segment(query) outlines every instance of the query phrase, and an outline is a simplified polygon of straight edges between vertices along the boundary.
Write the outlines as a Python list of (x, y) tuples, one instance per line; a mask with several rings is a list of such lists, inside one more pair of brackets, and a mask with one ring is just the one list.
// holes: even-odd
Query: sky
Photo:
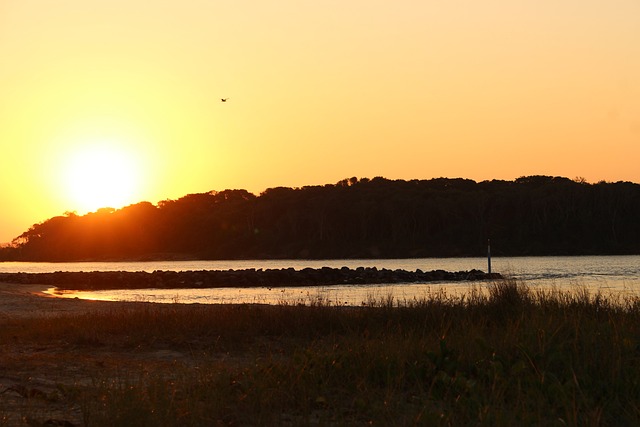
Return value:
[(142, 201), (156, 202), (211, 190), (245, 189), (257, 195), (268, 188), (328, 184), (353, 176), (397, 179), (466, 178), (478, 181), (534, 175), (581, 177), (590, 182), (640, 181), (640, 2), (636, 0), (449, 0), (252, 1), (239, 0), (0, 0), (0, 243), (9, 242), (34, 224), (69, 211), (83, 214), (104, 207), (117, 208)]

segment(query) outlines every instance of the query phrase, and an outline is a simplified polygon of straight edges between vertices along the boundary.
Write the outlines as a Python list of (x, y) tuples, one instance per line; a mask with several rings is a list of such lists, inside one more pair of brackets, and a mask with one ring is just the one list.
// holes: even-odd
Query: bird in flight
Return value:
[(221, 98), (221, 102), (228, 102), (226, 101), (230, 98)]

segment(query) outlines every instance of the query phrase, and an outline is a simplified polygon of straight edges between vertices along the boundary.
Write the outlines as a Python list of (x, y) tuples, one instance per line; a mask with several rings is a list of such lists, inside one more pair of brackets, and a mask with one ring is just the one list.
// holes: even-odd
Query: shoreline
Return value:
[(57, 316), (63, 314), (81, 314), (95, 311), (111, 309), (117, 307), (146, 304), (142, 302), (108, 301), (101, 301), (73, 298), (60, 298), (45, 292), (52, 287), (45, 284), (27, 284), (0, 282), (0, 321), (18, 318)]

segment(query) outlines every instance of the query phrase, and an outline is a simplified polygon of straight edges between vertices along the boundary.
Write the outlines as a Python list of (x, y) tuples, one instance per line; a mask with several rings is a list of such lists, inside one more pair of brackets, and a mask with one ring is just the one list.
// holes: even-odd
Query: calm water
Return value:
[[(467, 292), (469, 283), (414, 283), (408, 284), (330, 286), (297, 288), (278, 287), (264, 288), (184, 289), (162, 290), (154, 289), (90, 292), (80, 292), (63, 295), (69, 297), (112, 300), (195, 303), (267, 303), (292, 302), (309, 303), (318, 299), (338, 304), (359, 305), (372, 299), (386, 298), (390, 295), (397, 299), (420, 298), (444, 288), (449, 293)], [(275, 269), (292, 267), (296, 269), (330, 267), (372, 267), (413, 271), (419, 269), (426, 271), (440, 269), (448, 271), (464, 271), (474, 269), (487, 270), (487, 260), (483, 258), (452, 258), (436, 259), (423, 259), (333, 260), (260, 260), (238, 261), (192, 261), (69, 263), (22, 263), (14, 262), (0, 263), (0, 272), (109, 271), (182, 271), (244, 269), (250, 268)], [(596, 291), (640, 294), (640, 256), (585, 256), (581, 257), (512, 257), (492, 259), (492, 271), (512, 276), (533, 286), (552, 286), (569, 289), (580, 285)]]

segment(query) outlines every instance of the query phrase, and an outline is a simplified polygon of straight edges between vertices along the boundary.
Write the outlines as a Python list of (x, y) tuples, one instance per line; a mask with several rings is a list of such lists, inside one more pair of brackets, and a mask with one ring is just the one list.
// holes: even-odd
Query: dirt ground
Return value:
[(27, 317), (37, 315), (54, 315), (68, 313), (78, 313), (107, 308), (109, 304), (118, 304), (111, 302), (81, 300), (79, 299), (66, 299), (54, 297), (44, 292), (48, 289), (46, 285), (21, 284), (0, 283), (0, 319)]
[[(77, 400), (77, 387), (89, 386), (96, 378), (96, 371), (108, 379), (112, 373), (158, 369), (173, 365), (193, 363), (192, 356), (171, 350), (148, 348), (143, 349), (95, 348), (70, 345), (42, 344), (21, 340), (19, 336), (0, 343), (0, 426), (81, 426), (87, 424), (83, 418), (82, 403)], [(46, 286), (0, 283), (0, 328), (14, 320), (37, 316), (57, 316), (113, 308), (115, 304), (125, 304), (129, 303), (56, 298), (44, 293)]]

